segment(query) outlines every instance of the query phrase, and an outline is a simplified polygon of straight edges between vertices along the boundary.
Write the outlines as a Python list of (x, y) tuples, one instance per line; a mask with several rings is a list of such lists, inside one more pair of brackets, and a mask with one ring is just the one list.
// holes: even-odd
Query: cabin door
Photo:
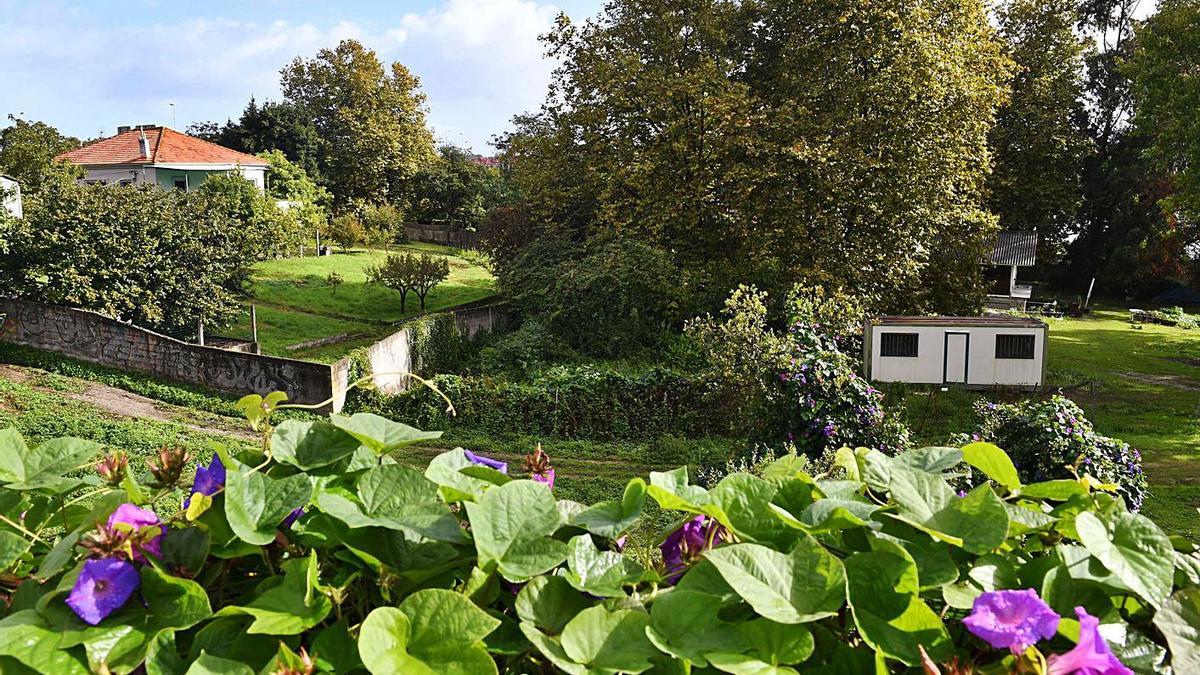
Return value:
[(947, 332), (945, 336), (943, 374), (943, 383), (967, 383), (967, 378), (969, 351), (969, 334), (961, 332)]

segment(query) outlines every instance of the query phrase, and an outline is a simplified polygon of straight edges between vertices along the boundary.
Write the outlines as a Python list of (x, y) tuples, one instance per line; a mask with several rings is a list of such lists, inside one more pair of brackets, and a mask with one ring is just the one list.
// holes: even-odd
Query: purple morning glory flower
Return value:
[(500, 472), (507, 474), (507, 463), (476, 454), (468, 450), (464, 450), (465, 457), (471, 462), (475, 464), (488, 467)]
[(189, 507), (192, 494), (198, 493), (209, 496), (213, 495), (224, 486), (226, 479), (226, 470), (218, 455), (214, 454), (212, 460), (207, 468), (203, 467), (197, 467), (191, 491), (183, 504), (184, 510)]
[(985, 592), (975, 599), (971, 614), (962, 621), (969, 631), (995, 648), (1006, 648), (1016, 655), (1043, 639), (1049, 639), (1055, 635), (1061, 618), (1031, 589)]
[(669, 535), (660, 546), (668, 583), (675, 583), (683, 573), (689, 563), (710, 547), (710, 539), (713, 546), (723, 542), (725, 538), (724, 528), (714, 520), (699, 515), (687, 521), (680, 527)]
[[(133, 555), (135, 561), (146, 562), (139, 549), (146, 551), (157, 557), (161, 557), (161, 543), (164, 533), (164, 529), (157, 515), (152, 511), (140, 508), (131, 503), (123, 503), (108, 518), (107, 524), (110, 528), (119, 523), (125, 524), (132, 527), (134, 531), (133, 539), (136, 545)], [(150, 527), (159, 527), (159, 534), (148, 541), (138, 537), (139, 530)]]
[(1049, 656), (1047, 675), (1133, 675), (1133, 671), (1122, 664), (1111, 651), (1105, 640), (1098, 632), (1099, 619), (1088, 614), (1082, 607), (1076, 607), (1075, 611), (1080, 623), (1080, 636), (1076, 647), (1064, 654)]
[(82, 570), (65, 602), (82, 620), (91, 625), (95, 626), (106, 617), (123, 606), (140, 584), (140, 576), (135, 566), (130, 562), (118, 558), (86, 559)]
[(293, 524), (306, 513), (303, 507), (300, 507), (293, 510), (288, 514), (280, 525), (281, 529), (290, 529)]

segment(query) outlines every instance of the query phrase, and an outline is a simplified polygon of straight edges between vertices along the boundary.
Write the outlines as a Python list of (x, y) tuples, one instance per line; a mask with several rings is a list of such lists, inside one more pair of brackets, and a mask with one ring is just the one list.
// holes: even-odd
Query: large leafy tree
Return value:
[(284, 98), (310, 120), (324, 143), (320, 174), (339, 208), (360, 202), (372, 203), (407, 201), (409, 184), (414, 175), (434, 159), (432, 136), (425, 123), (425, 97), (420, 91), (418, 78), (399, 62), (386, 67), (373, 52), (354, 40), (344, 40), (335, 49), (323, 49), (312, 59), (297, 58), (280, 72)]
[(240, 300), (246, 296), (251, 263), (261, 252), (263, 236), (253, 225), (236, 218), (227, 200), (206, 191), (188, 193), (159, 190), (151, 186), (120, 188), (77, 184), (68, 180), (52, 180), (25, 202), (25, 218), (17, 220), (8, 233), (8, 252), (0, 257), (0, 294), (54, 304), (87, 308), (124, 320), (182, 337), (191, 337), (200, 319), (212, 326), (227, 325), (241, 312)]
[(308, 234), (326, 227), (327, 221), (326, 207), (331, 203), (331, 195), (311, 178), (302, 166), (289, 160), (284, 152), (279, 149), (259, 153), (259, 157), (268, 161), (270, 166), (267, 182), (267, 194), (272, 198), (289, 202), (288, 212), (293, 214)]
[(1011, 0), (998, 9), (1000, 31), (1017, 66), (1010, 102), (1001, 109), (990, 137), (996, 163), (988, 184), (990, 209), (998, 215), (1002, 229), (1038, 231), (1042, 260), (1053, 260), (1061, 256), (1069, 236), (1074, 233), (1076, 217), (1081, 200), (1081, 179), (1084, 157), (1092, 149), (1086, 131), (1086, 112), (1083, 108), (1084, 90), (1084, 61), (1089, 43), (1074, 30), (1079, 17), (1076, 0)]
[(503, 175), (496, 167), (484, 166), (465, 150), (447, 144), (438, 149), (438, 158), (419, 172), (414, 180), (414, 200), (412, 213), (418, 220), (427, 222), (434, 221), (448, 222), (460, 225), (479, 225), (491, 209), (508, 201), (510, 197)]
[(227, 120), (223, 126), (213, 122), (203, 122), (191, 125), (186, 131), (190, 134), (236, 150), (252, 154), (278, 150), (290, 161), (297, 164), (313, 179), (320, 179), (320, 168), (325, 149), (324, 142), (313, 123), (296, 105), (288, 102), (266, 102), (260, 105), (252, 97), (238, 121)]
[(11, 176), (20, 182), (26, 192), (36, 191), (56, 174), (66, 171), (74, 175), (73, 170), (56, 167), (53, 160), (57, 155), (81, 147), (80, 139), (62, 134), (55, 127), (40, 121), (31, 122), (9, 114), (9, 126), (0, 130), (0, 172)]
[(1079, 28), (1095, 39), (1097, 48), (1088, 55), (1085, 97), (1089, 114), (1088, 132), (1094, 151), (1084, 159), (1083, 197), (1078, 219), (1079, 236), (1070, 243), (1061, 286), (1083, 295), (1093, 277), (1100, 292), (1126, 294), (1153, 288), (1162, 277), (1179, 276), (1181, 247), (1156, 204), (1169, 193), (1169, 181), (1153, 167), (1145, 151), (1148, 139), (1131, 133), (1130, 120), (1134, 106), (1127, 69), (1120, 66), (1134, 54), (1135, 13), (1140, 0), (1088, 0), (1080, 5)]
[(581, 239), (607, 232), (627, 233), (673, 254), (694, 276), (700, 296), (713, 306), (739, 281), (781, 290), (800, 278), (849, 287), (878, 309), (968, 309), (980, 300), (979, 261), (994, 223), (981, 206), (990, 159), (986, 141), (1010, 66), (979, 0), (786, 2), (782, 0), (614, 0), (598, 18), (578, 26), (563, 20), (549, 38), (550, 52), (562, 62), (540, 113), (517, 118), (517, 131), (502, 140), (517, 183), (533, 215)]
[(1200, 243), (1200, 114), (1200, 85), (1195, 76), (1200, 69), (1200, 3), (1196, 0), (1163, 0), (1158, 7), (1158, 12), (1138, 30), (1136, 51), (1129, 65), (1132, 93), (1137, 105), (1134, 120), (1135, 131), (1148, 143), (1147, 154), (1157, 169), (1169, 177), (1174, 192), (1160, 202), (1165, 214), (1166, 236), (1174, 239), (1186, 257), (1182, 262), (1187, 266), (1194, 265), (1196, 256), (1187, 253)]

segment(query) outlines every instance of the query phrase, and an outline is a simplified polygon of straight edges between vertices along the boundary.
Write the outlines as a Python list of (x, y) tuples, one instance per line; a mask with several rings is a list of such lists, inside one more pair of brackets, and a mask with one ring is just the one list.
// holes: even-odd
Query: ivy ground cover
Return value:
[[(13, 429), (0, 432), (0, 562), (5, 615), (0, 621), (0, 670), (6, 673), (389, 673), (892, 672), (1191, 673), (1200, 666), (1200, 555), (1189, 541), (1168, 537), (1091, 475), (1023, 485), (1006, 453), (990, 444), (925, 448), (891, 456), (869, 449), (841, 449), (834, 469), (815, 476), (801, 457), (784, 456), (756, 475), (735, 472), (708, 490), (692, 483), (687, 467), (630, 479), (621, 499), (586, 505), (556, 498), (553, 458), (532, 452), (521, 469), (459, 448), (434, 457), (423, 471), (393, 463), (391, 452), (434, 435), (369, 413), (271, 424), (282, 396), (250, 397), (241, 404), (263, 444), (236, 452), (219, 446), (205, 463), (168, 447), (143, 466), (90, 440), (66, 438), (30, 445)], [(650, 542), (629, 539), (652, 502), (674, 517)], [(977, 486), (964, 490), (969, 469)]]

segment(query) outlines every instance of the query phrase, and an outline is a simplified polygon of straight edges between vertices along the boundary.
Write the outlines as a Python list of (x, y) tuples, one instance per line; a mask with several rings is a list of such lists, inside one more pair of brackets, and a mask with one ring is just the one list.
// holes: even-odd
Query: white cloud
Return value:
[[(420, 75), (431, 104), (431, 122), (453, 142), (458, 141), (453, 132), (462, 129), (469, 143), (481, 151), (487, 139), (468, 130), (480, 128), (477, 121), (481, 118), (503, 122), (515, 114), (536, 108), (543, 99), (554, 63), (545, 57), (539, 37), (550, 30), (559, 11), (556, 6), (528, 0), (449, 0), (440, 6), (423, 14), (407, 14), (400, 22), (407, 39), (397, 51), (398, 58)], [(502, 131), (507, 124), (494, 124), (488, 134)]]
[[(488, 137), (505, 129), (511, 115), (538, 107), (554, 64), (545, 59), (537, 37), (550, 29), (559, 9), (535, 0), (446, 0), (428, 11), (401, 15), (392, 20), (359, 23), (348, 19), (331, 23), (229, 18), (194, 18), (173, 22), (139, 23), (149, 13), (136, 11), (107, 18), (116, 28), (100, 26), (76, 10), (50, 5), (0, 13), (0, 114), (23, 112), (32, 119), (44, 119), (75, 135), (92, 136), (129, 122), (170, 122), (169, 101), (178, 104), (178, 127), (199, 120), (236, 118), (252, 93), (260, 99), (279, 97), (278, 70), (296, 56), (308, 57), (347, 38), (358, 39), (385, 59), (402, 61), (418, 75), (429, 98), (430, 122), (442, 138), (484, 150)], [(283, 15), (285, 3), (272, 8)]]

